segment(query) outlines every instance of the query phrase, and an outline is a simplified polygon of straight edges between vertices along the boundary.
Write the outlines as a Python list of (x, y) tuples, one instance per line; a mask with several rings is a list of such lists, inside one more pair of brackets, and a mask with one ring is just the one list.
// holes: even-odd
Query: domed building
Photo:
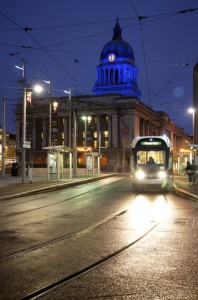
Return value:
[(138, 88), (137, 82), (137, 78), (138, 70), (135, 64), (134, 53), (132, 48), (127, 42), (123, 40), (121, 33), (122, 31), (119, 24), (118, 18), (116, 24), (113, 30), (113, 36), (112, 40), (106, 43), (102, 49), (100, 57), (100, 62), (96, 69), (97, 75), (96, 81), (93, 90), (93, 95), (112, 94), (120, 94), (126, 96), (131, 96), (137, 99), (140, 99), (141, 93)]
[[(156, 111), (140, 100), (141, 94), (137, 82), (138, 69), (135, 63), (134, 53), (132, 47), (122, 38), (121, 29), (118, 18), (113, 31), (113, 38), (104, 45), (100, 54), (99, 64), (96, 68), (96, 81), (93, 88), (93, 94), (85, 95), (73, 95), (72, 93), (68, 96), (51, 99), (47, 98), (33, 98), (31, 104), (31, 109), (27, 105), (26, 141), (30, 141), (31, 147), (31, 151), (28, 150), (28, 163), (36, 165), (45, 165), (47, 161), (45, 148), (61, 146), (60, 149), (66, 149), (71, 148), (74, 154), (73, 159), (73, 165), (78, 166), (78, 172), (90, 168), (93, 173), (94, 166), (87, 163), (88, 156), (84, 154), (85, 149), (90, 148), (89, 159), (91, 156), (95, 163), (97, 161), (101, 171), (130, 171), (131, 149), (131, 143), (136, 136), (144, 136), (167, 135), (173, 144), (174, 158), (174, 169), (179, 171), (183, 168), (182, 161), (186, 160), (189, 156), (180, 159), (180, 149), (185, 149), (191, 139), (185, 134), (184, 130), (175, 124), (164, 111)], [(17, 144), (17, 161), (21, 162), (22, 152), (23, 104), (18, 104), (16, 112)], [(62, 171), (70, 163), (67, 153), (62, 154)], [(59, 104), (49, 115), (49, 109), (55, 100)]]

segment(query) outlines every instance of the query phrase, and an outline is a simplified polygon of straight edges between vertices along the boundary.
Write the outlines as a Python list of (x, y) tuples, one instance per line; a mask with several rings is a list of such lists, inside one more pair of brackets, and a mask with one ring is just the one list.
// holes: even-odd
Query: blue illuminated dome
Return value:
[(113, 36), (112, 40), (106, 43), (103, 48), (101, 52), (99, 64), (96, 69), (97, 75), (96, 81), (93, 90), (93, 94), (97, 95), (106, 94), (114, 94), (112, 93), (120, 94), (126, 96), (131, 96), (135, 98), (140, 99), (141, 92), (139, 91), (137, 83), (137, 76), (138, 70), (135, 64), (134, 53), (132, 47), (127, 42), (122, 39), (120, 24), (119, 24), (118, 19), (113, 30)]

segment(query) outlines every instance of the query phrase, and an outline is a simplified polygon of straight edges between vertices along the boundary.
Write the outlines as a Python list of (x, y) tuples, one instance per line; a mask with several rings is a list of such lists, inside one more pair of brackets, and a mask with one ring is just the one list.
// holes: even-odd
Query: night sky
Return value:
[[(15, 68), (15, 65), (22, 66), (23, 61), (26, 61), (26, 79), (31, 85), (38, 81), (51, 79), (52, 85), (52, 96), (65, 96), (62, 90), (71, 88), (73, 94), (91, 95), (96, 78), (96, 67), (99, 62), (100, 54), (103, 47), (113, 37), (113, 30), (117, 17), (121, 26), (123, 39), (131, 45), (134, 51), (136, 65), (138, 69), (138, 86), (142, 93), (141, 101), (150, 106), (155, 110), (165, 111), (176, 124), (185, 129), (186, 133), (192, 134), (192, 116), (186, 111), (192, 106), (193, 96), (193, 66), (198, 62), (198, 36), (197, 32), (198, 16), (198, 0), (192, 0), (90, 0), (56, 0), (44, 0), (40, 1), (22, 0), (1, 0), (0, 9), (0, 95), (6, 95), (6, 130), (15, 133), (15, 105), (21, 101), (23, 93), (20, 81), (22, 77), (22, 71)], [(0, 109), (0, 126), (2, 122), (2, 103)]]

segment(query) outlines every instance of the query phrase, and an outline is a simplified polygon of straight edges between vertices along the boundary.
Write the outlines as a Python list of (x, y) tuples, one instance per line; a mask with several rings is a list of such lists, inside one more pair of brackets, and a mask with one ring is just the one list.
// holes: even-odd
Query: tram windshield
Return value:
[(137, 168), (147, 167), (149, 166), (153, 168), (158, 168), (163, 169), (165, 168), (166, 156), (166, 152), (161, 150), (159, 151), (145, 151), (139, 150), (141, 151), (137, 151)]

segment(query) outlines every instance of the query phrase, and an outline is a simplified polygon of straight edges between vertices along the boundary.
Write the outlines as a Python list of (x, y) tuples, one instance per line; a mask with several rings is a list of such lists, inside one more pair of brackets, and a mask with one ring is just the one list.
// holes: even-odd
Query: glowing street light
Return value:
[(33, 88), (36, 93), (41, 93), (43, 91), (43, 87), (40, 85), (38, 84), (33, 87)]

